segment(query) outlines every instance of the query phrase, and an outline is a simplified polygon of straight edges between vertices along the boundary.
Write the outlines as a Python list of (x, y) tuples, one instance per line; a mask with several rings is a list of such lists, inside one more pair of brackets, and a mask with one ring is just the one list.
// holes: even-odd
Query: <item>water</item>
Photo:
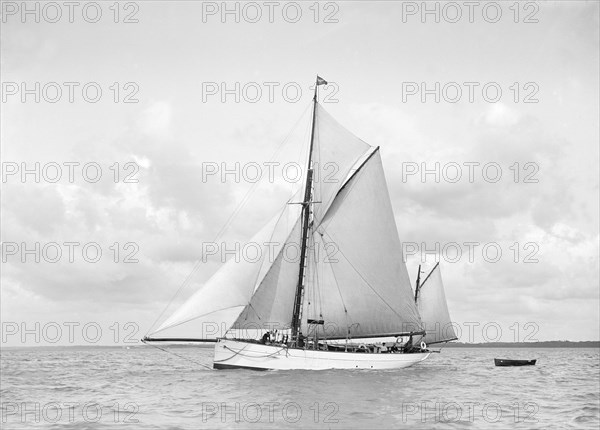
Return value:
[[(150, 347), (136, 348), (87, 348), (2, 349), (1, 365), (2, 429), (39, 428), (113, 428), (126, 429), (177, 428), (186, 429), (209, 428), (452, 428), (544, 428), (581, 428), (598, 429), (600, 425), (600, 373), (598, 349), (525, 349), (447, 348), (412, 368), (390, 371), (278, 371), (263, 372), (244, 370), (213, 371), (191, 361)], [(171, 351), (202, 364), (211, 364), (212, 348), (178, 348)], [(508, 368), (493, 367), (493, 357), (539, 359), (536, 366)]]

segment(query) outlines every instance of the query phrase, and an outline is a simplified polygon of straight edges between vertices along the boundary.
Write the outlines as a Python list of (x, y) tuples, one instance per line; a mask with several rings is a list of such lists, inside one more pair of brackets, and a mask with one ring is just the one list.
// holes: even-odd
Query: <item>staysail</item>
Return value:
[(231, 329), (241, 331), (242, 337), (248, 337), (253, 330), (261, 330), (286, 329), (291, 326), (292, 310), (292, 301), (295, 284), (298, 278), (299, 266), (300, 217), (296, 223), (283, 247), (282, 246), (273, 263), (269, 268), (265, 276), (246, 306), (233, 325)]
[(451, 321), (444, 291), (439, 263), (437, 263), (427, 277), (418, 288), (416, 295), (416, 301), (418, 309), (425, 327), (426, 334), (423, 339), (428, 344), (432, 344), (457, 340), (457, 336)]

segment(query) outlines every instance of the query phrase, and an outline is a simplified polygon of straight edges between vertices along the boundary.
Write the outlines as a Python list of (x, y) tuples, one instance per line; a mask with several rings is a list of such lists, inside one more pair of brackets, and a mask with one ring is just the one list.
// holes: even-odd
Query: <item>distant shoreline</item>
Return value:
[[(600, 341), (539, 341), (537, 342), (500, 342), (472, 343), (452, 342), (444, 344), (435, 344), (431, 345), (431, 349), (441, 348), (600, 348)], [(36, 345), (14, 346), (0, 346), (0, 350), (27, 349), (36, 349), (83, 348), (117, 349), (136, 348), (148, 348), (152, 346), (137, 343), (135, 344), (109, 345), (91, 345), (87, 344), (79, 345)], [(201, 345), (178, 344), (172, 345), (162, 345), (166, 346), (180, 348), (205, 348), (214, 346), (209, 343)]]
[[(463, 348), (467, 347), (488, 348), (517, 348), (521, 347), (536, 348), (600, 348), (600, 341), (538, 341), (536, 342), (498, 342), (476, 343), (451, 342), (444, 345), (444, 347), (451, 348)], [(433, 347), (437, 345), (432, 345)]]

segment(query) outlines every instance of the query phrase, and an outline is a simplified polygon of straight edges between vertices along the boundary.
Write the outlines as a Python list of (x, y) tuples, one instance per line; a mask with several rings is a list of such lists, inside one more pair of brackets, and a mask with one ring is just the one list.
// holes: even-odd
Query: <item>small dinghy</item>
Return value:
[(525, 360), (503, 359), (496, 359), (498, 358), (494, 359), (495, 365), (496, 366), (520, 366), (535, 365), (537, 360)]

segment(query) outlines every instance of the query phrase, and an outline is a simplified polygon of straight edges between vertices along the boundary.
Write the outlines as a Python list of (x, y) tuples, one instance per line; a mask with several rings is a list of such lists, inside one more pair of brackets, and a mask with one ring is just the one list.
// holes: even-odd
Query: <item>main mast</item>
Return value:
[(297, 345), (301, 325), (300, 321), (306, 261), (307, 245), (309, 230), (312, 190), (312, 181), (313, 177), (312, 160), (316, 123), (317, 97), (320, 79), (317, 75), (313, 100), (313, 109), (311, 135), (308, 156), (306, 181), (304, 197), (302, 204), (302, 216), (303, 220), (302, 225), (301, 248), (299, 273), (295, 296), (292, 319), (292, 342)]

